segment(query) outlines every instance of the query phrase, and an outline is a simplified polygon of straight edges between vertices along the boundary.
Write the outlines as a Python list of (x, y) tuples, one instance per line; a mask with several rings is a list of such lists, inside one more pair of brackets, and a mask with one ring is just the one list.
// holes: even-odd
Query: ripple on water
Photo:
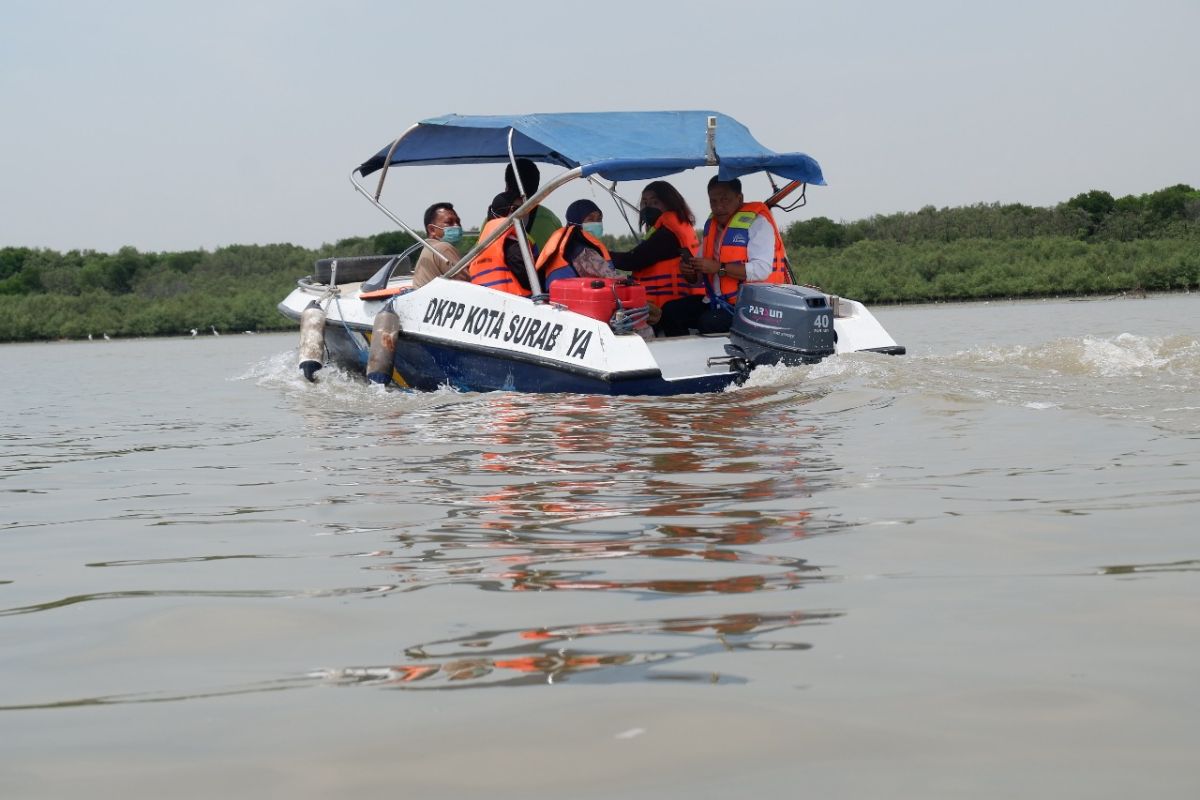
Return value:
[(448, 689), (563, 682), (569, 680), (604, 683), (652, 680), (715, 683), (744, 683), (743, 675), (681, 670), (685, 662), (707, 655), (743, 650), (800, 652), (812, 648), (809, 643), (789, 638), (766, 638), (792, 629), (823, 624), (841, 615), (833, 611), (799, 611), (773, 614), (747, 613), (700, 617), (595, 623), (544, 628), (483, 631), (462, 637), (406, 647), (406, 664), (326, 668), (309, 673), (310, 678), (338, 686), (374, 685), (400, 689)]
[[(201, 609), (234, 599), (261, 606), (334, 606), (372, 630), (370, 636), (284, 669), (260, 654), (272, 679), (203, 691), (108, 693), (80, 691), (37, 707), (177, 700), (298, 688), (368, 686), (408, 689), (482, 688), (568, 681), (606, 683), (645, 681), (753, 682), (770, 673), (754, 654), (805, 654), (821, 644), (816, 631), (878, 597), (847, 592), (840, 610), (801, 609), (806, 598), (826, 598), (845, 585), (842, 568), (814, 560), (812, 544), (848, 543), (840, 555), (872, 562), (858, 574), (885, 573), (887, 553), (855, 551), (856, 537), (907, 551), (910, 540), (954, 527), (955, 539), (986, 547), (978, 528), (1010, 543), (1034, 528), (1045, 538), (1105, 518), (1152, 504), (1159, 509), (1193, 507), (1196, 493), (1183, 480), (1147, 491), (1134, 478), (1154, 454), (1115, 445), (1098, 460), (1058, 444), (1052, 422), (1034, 430), (1040, 449), (1024, 443), (1030, 417), (1045, 420), (1073, 411), (1164, 419), (1145, 396), (1166, 397), (1179, 425), (1195, 419), (1196, 340), (1123, 335), (1066, 337), (1039, 344), (973, 347), (938, 356), (851, 355), (807, 367), (759, 369), (747, 384), (718, 394), (680, 398), (625, 398), (403, 391), (371, 385), (332, 366), (308, 384), (295, 367), (295, 351), (269, 356), (232, 379), (279, 407), (273, 430), (230, 413), (156, 426), (131, 417), (117, 423), (120, 436), (91, 447), (57, 433), (45, 439), (44, 471), (54, 474), (66, 458), (110, 459), (124, 470), (86, 503), (90, 516), (29, 509), (25, 522), (81, 544), (55, 552), (70, 566), (54, 587), (4, 575), (9, 604), (0, 613), (14, 621), (104, 619), (182, 604)], [(1078, 569), (1126, 579), (1195, 572), (1195, 562), (1168, 554), (1144, 559), (1097, 556)], [(158, 463), (138, 460), (154, 446), (182, 467), (164, 486)], [(413, 609), (435, 609), (431, 619), (414, 620)], [(39, 487), (13, 484), (24, 495)]]

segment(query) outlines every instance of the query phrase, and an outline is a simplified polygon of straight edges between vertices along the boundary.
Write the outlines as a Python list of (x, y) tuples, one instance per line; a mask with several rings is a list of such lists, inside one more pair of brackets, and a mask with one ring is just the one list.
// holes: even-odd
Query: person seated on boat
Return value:
[(568, 206), (566, 213), (567, 225), (553, 232), (548, 239), (537, 260), (537, 270), (545, 290), (549, 291), (551, 284), (558, 279), (580, 277), (625, 278), (624, 274), (613, 268), (609, 251), (600, 238), (603, 234), (603, 215), (601, 209), (590, 199), (579, 199)]
[(643, 189), (640, 200), (640, 222), (645, 231), (642, 241), (628, 252), (612, 252), (612, 261), (616, 268), (631, 272), (636, 279), (645, 286), (655, 329), (668, 336), (686, 335), (688, 331), (664, 327), (658, 318), (668, 305), (703, 289), (691, 285), (684, 279), (681, 269), (681, 253), (696, 255), (699, 245), (694, 227), (695, 218), (686, 201), (672, 184), (662, 180), (652, 182)]
[[(472, 283), (526, 297), (531, 297), (531, 289), (515, 227), (509, 227), (507, 231), (478, 254), (469, 266), (469, 277)], [(488, 209), (488, 221), (481, 227), (480, 242), (505, 223), (505, 219), (522, 204), (521, 197), (515, 193), (503, 192), (495, 197)]]
[(743, 282), (792, 283), (783, 242), (769, 208), (763, 203), (745, 202), (740, 179), (721, 181), (715, 176), (708, 182), (708, 194), (711, 213), (703, 228), (703, 243), (699, 257), (685, 260), (682, 267), (684, 277), (689, 280), (697, 277), (703, 280), (704, 291), (685, 298), (668, 310), (664, 309), (663, 324), (673, 330), (696, 329), (702, 334), (727, 332), (731, 326), (739, 288)]
[[(505, 168), (505, 193), (519, 195), (523, 200), (536, 193), (540, 185), (540, 172), (534, 161), (520, 157), (516, 161), (517, 169), (515, 173), (510, 162)], [(551, 234), (564, 226), (556, 214), (549, 209), (539, 205), (535, 207), (523, 221), (524, 227), (535, 245), (535, 251), (540, 252)]]
[[(452, 204), (448, 202), (433, 203), (425, 212), (424, 217), (426, 237), (425, 242), (430, 246), (422, 249), (414, 270), (412, 287), (417, 288), (431, 281), (437, 277), (444, 277), (461, 257), (455, 246), (461, 239), (462, 235), (461, 221)], [(461, 270), (449, 278), (465, 280), (470, 279), (466, 270)]]

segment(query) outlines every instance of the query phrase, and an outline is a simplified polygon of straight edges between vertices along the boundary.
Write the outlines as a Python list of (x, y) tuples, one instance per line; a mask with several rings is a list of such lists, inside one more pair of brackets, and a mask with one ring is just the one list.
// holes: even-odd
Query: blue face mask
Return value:
[(442, 227), (443, 235), (443, 241), (452, 245), (458, 243), (462, 238), (462, 230), (461, 226), (447, 226)]
[(584, 222), (580, 226), (585, 233), (587, 233), (596, 238), (600, 238), (603, 234), (603, 224), (600, 220), (593, 222)]

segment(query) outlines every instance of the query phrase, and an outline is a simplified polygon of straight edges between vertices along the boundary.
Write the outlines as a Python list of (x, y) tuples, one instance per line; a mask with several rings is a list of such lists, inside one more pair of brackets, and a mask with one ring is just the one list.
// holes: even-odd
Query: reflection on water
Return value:
[[(0, 796), (79, 797), (98, 786), (123, 797), (272, 795), (323, 797), (415, 786), (427, 797), (523, 797), (564, 788), (581, 796), (705, 796), (793, 792), (797, 777), (847, 798), (895, 794), (891, 764), (911, 766), (913, 794), (1007, 796), (1028, 786), (1084, 795), (1196, 796), (1194, 682), (1198, 652), (1195, 511), (1200, 503), (1200, 319), (1197, 296), (1121, 304), (1051, 303), (885, 310), (909, 357), (838, 357), (810, 367), (760, 369), (744, 387), (704, 397), (636, 398), (410, 393), (370, 385), (330, 367), (311, 385), (297, 372), (294, 335), (4, 347), (6, 435), (0, 438), (0, 742)], [(480, 780), (474, 792), (438, 781), (468, 772)]]
[[(472, 408), (463, 420), (459, 408), (443, 410), (415, 431), (400, 427), (393, 437), (409, 442), (414, 435), (432, 443), (453, 442), (458, 451), (440, 456), (435, 473), (408, 480), (410, 490), (426, 489), (454, 509), (434, 530), (423, 526), (393, 536), (394, 547), (369, 568), (402, 575), (404, 590), (464, 582), (490, 591), (610, 590), (649, 593), (738, 593), (795, 588), (805, 581), (822, 579), (803, 559), (748, 550), (753, 545), (786, 543), (838, 527), (835, 521), (814, 522), (807, 498), (837, 469), (821, 450), (815, 425), (787, 425), (788, 436), (773, 439), (775, 429), (761, 426), (764, 413), (796, 414), (797, 401), (763, 391), (747, 392), (734, 403), (726, 398), (693, 398), (695, 414), (672, 413), (653, 403), (594, 397), (528, 397), (498, 394), (478, 399), (485, 413)], [(687, 564), (720, 564), (720, 576), (627, 578), (619, 574), (630, 559)], [(745, 566), (767, 568), (747, 574)]]
[[(351, 666), (319, 669), (303, 674), (249, 684), (186, 692), (150, 692), (75, 698), (39, 703), (0, 705), (1, 711), (173, 702), (326, 686), (380, 686), (405, 689), (453, 689), (564, 683), (572, 678), (607, 684), (649, 680), (722, 684), (747, 682), (745, 676), (721, 673), (678, 670), (679, 663), (716, 653), (810, 650), (810, 643), (765, 636), (796, 628), (823, 624), (842, 615), (834, 611), (774, 613), (744, 613), (718, 616), (588, 624), (561, 627), (479, 632), (468, 636), (409, 646), (402, 651), (408, 662), (383, 666)], [(656, 649), (634, 648), (619, 642), (634, 642), (651, 638)]]
[(1200, 560), (1182, 560), (1177, 562), (1146, 564), (1136, 564), (1101, 567), (1098, 574), (1109, 575), (1131, 575), (1149, 573), (1174, 572), (1200, 572)]
[[(46, 681), (36, 693), (10, 688), (1, 710), (184, 700), (314, 687), (485, 688), (566, 682), (608, 684), (660, 681), (774, 684), (821, 642), (793, 638), (800, 628), (828, 623), (868, 603), (844, 567), (814, 564), (813, 546), (895, 530), (893, 558), (907, 551), (904, 540), (950, 529), (967, 542), (980, 530), (1015, 538), (1034, 528), (1048, 541), (1084, 525), (1099, 538), (1112, 518), (1150, 510), (1163, 516), (1197, 503), (1194, 449), (1183, 436), (1135, 437), (1109, 447), (1096, 420), (1141, 423), (1157, 435), (1196, 432), (1200, 348), (1194, 335), (1051, 335), (1032, 342), (969, 340), (899, 359), (859, 355), (805, 367), (760, 369), (745, 386), (713, 395), (663, 399), (406, 392), (369, 385), (330, 366), (310, 385), (296, 372), (294, 352), (272, 352), (247, 371), (229, 368), (233, 355), (183, 377), (179, 386), (124, 386), (132, 369), (93, 374), (108, 405), (47, 392), (0, 443), (0, 489), (5, 499), (0, 617), (19, 634), (12, 648), (30, 673), (50, 662), (79, 680)], [(214, 678), (198, 671), (152, 684), (121, 655), (96, 657), (88, 636), (95, 627), (132, 641), (163, 662), (183, 663), (193, 652), (140, 638), (138, 624), (181, 607), (204, 610), (214, 653), (249, 667), (250, 678)], [(315, 653), (303, 648), (308, 618), (278, 649), (297, 648), (276, 663), (273, 644), (233, 649), (241, 620), (224, 613), (231, 600), (246, 608), (336, 607), (368, 632)], [(1141, 559), (1122, 551), (1011, 571), (1029, 577), (1093, 574), (1160, 579), (1198, 571), (1194, 553), (1163, 548)], [(985, 574), (985, 567), (905, 565), (913, 585), (931, 574)], [(859, 574), (887, 574), (891, 565), (848, 547)], [(100, 664), (101, 690), (67, 666), (75, 659)], [(835, 606), (839, 611), (795, 611), (800, 605)], [(61, 629), (67, 645), (47, 656)]]
[[(641, 680), (699, 681), (713, 683), (744, 682), (744, 677), (714, 673), (680, 672), (672, 669), (682, 661), (713, 653), (743, 650), (808, 650), (810, 643), (774, 640), (762, 642), (759, 637), (799, 626), (821, 624), (840, 615), (836, 612), (794, 612), (783, 614), (732, 614), (720, 616), (593, 624), (564, 627), (482, 632), (465, 637), (409, 647), (403, 652), (410, 662), (387, 666), (330, 668), (316, 671), (310, 676), (335, 685), (384, 685), (396, 688), (439, 689), (562, 682), (587, 672), (589, 680), (608, 683)], [(601, 647), (603, 638), (624, 636), (683, 642), (675, 647), (633, 650)], [(579, 645), (592, 639), (601, 640), (584, 647)]]
[[(665, 680), (730, 683), (755, 681), (755, 668), (687, 671), (680, 664), (714, 654), (805, 651), (810, 645), (768, 634), (832, 619), (839, 613), (724, 609), (714, 615), (688, 616), (689, 602), (746, 601), (832, 580), (796, 550), (809, 537), (840, 531), (846, 524), (814, 500), (842, 470), (823, 444), (841, 425), (806, 409), (828, 395), (833, 383), (795, 385), (797, 374), (779, 373), (783, 383), (664, 403), (661, 399), (402, 392), (364, 384), (330, 367), (314, 387), (296, 377), (293, 358), (271, 358), (248, 377), (293, 405), (301, 435), (244, 437), (254, 424), (243, 424), (211, 445), (250, 448), (288, 443), (258, 466), (205, 447), (201, 421), (185, 430), (174, 424), (155, 445), (105, 448), (88, 456), (115, 459), (122, 474), (117, 492), (105, 487), (94, 498), (112, 511), (84, 516), (32, 515), (9, 523), (15, 528), (136, 524), (119, 546), (86, 554), (88, 591), (62, 592), (0, 607), (0, 617), (70, 613), (108, 599), (166, 609), (182, 601), (213, 605), (232, 599), (269, 603), (293, 599), (385, 602), (401, 620), (412, 592), (455, 598), (445, 610), (442, 633), (511, 598), (549, 592), (563, 599), (504, 615), (521, 628), (473, 625), (484, 633), (400, 644), (403, 662), (381, 666), (316, 667), (245, 684), (40, 698), (41, 702), (3, 704), (6, 709), (163, 702), (324, 685), (363, 684), (426, 688), (493, 687), (579, 680), (614, 682)], [(671, 601), (674, 615), (647, 621), (637, 605), (613, 622), (613, 602)], [(335, 654), (334, 663), (363, 663), (349, 651)], [(137, 438), (137, 424), (130, 420), (118, 438)], [(545, 627), (565, 615), (577, 625)], [(193, 449), (210, 460), (189, 461)]]
[[(452, 583), (469, 583), (482, 589), (496, 591), (616, 590), (683, 594), (709, 592), (724, 594), (795, 588), (804, 581), (821, 580), (817, 567), (808, 565), (805, 560), (713, 546), (713, 541), (763, 542), (768, 537), (746, 531), (744, 522), (739, 530), (714, 532), (691, 538), (675, 532), (671, 544), (665, 546), (660, 536), (623, 536), (619, 540), (582, 538), (555, 540), (503, 536), (493, 540), (469, 541), (444, 535), (403, 542), (418, 551), (415, 555), (370, 567), (404, 575), (403, 589), (413, 589)], [(612, 570), (611, 560), (631, 558), (747, 564), (779, 568), (772, 572), (711, 578), (628, 580), (604, 578), (600, 566), (588, 571), (550, 567), (575, 562), (604, 562), (603, 570)], [(478, 551), (498, 551), (484, 555), (454, 556), (452, 551)]]

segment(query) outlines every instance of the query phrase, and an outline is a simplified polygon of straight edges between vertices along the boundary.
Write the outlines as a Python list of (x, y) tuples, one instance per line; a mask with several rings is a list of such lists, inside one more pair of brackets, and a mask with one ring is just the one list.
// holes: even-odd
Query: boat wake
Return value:
[(1200, 341), (1190, 336), (1151, 337), (1124, 333), (1110, 337), (1088, 336), (1058, 338), (1041, 344), (977, 347), (944, 355), (908, 356), (903, 370), (860, 356), (840, 362), (844, 372), (877, 387), (934, 394), (958, 400), (991, 402), (1039, 410), (1060, 409), (1142, 420), (1172, 431), (1194, 431), (1200, 428)]
[[(1200, 341), (1190, 336), (1153, 337), (1124, 333), (1110, 337), (1088, 336), (1058, 338), (1036, 345), (981, 346), (944, 354), (893, 357), (872, 353), (850, 353), (807, 366), (766, 366), (756, 369), (744, 384), (724, 390), (746, 404), (802, 399), (809, 402), (859, 390), (857, 404), (863, 392), (877, 396), (882, 389), (890, 398), (925, 394), (956, 402), (1000, 404), (1038, 410), (1062, 409), (1143, 420), (1172, 431), (1200, 430)], [(511, 393), (462, 393), (447, 387), (433, 392), (412, 392), (374, 384), (332, 363), (320, 371), (316, 383), (307, 382), (296, 367), (297, 355), (294, 350), (267, 357), (238, 377), (291, 398), (336, 411), (409, 413), (455, 405), (477, 406), (482, 399)], [(617, 401), (596, 399), (605, 408)]]
[(458, 392), (448, 387), (431, 392), (413, 392), (368, 382), (361, 376), (332, 363), (327, 364), (316, 373), (316, 381), (308, 382), (297, 367), (298, 351), (292, 350), (273, 355), (256, 363), (235, 379), (253, 381), (259, 386), (279, 393), (290, 398), (321, 405), (329, 409), (377, 414), (381, 412), (404, 412), (444, 406), (449, 402), (469, 402), (475, 396)]
[(1200, 342), (1188, 336), (1152, 337), (1123, 333), (1109, 338), (1090, 336), (1061, 338), (1035, 346), (1023, 346), (980, 348), (959, 352), (947, 358), (947, 363), (960, 363), (968, 367), (975, 365), (1001, 365), (1062, 375), (1100, 378), (1121, 377), (1146, 377), (1175, 375), (1185, 380), (1195, 381), (1200, 374)]
[(1172, 432), (1200, 431), (1200, 340), (1186, 335), (1159, 337), (1123, 333), (1109, 337), (1095, 336), (1063, 337), (1035, 345), (983, 346), (943, 354), (888, 357), (870, 353), (844, 354), (813, 365), (797, 367), (773, 366), (756, 369), (744, 385), (727, 389), (727, 393), (787, 395), (803, 394), (823, 401), (822, 411), (830, 405), (858, 405), (865, 395), (873, 408), (889, 405), (898, 397), (933, 397), (935, 406), (947, 401), (966, 404), (989, 403), (1041, 411), (1057, 409), (1139, 420)]

